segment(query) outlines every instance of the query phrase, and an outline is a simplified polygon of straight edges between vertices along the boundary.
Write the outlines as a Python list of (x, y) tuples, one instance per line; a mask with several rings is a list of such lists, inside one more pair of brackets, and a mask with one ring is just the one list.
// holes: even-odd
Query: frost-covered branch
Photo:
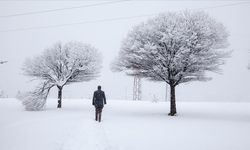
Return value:
[(25, 110), (32, 111), (39, 111), (44, 109), (46, 102), (46, 100), (50, 90), (54, 85), (49, 84), (49, 82), (43, 82), (45, 83), (41, 83), (35, 90), (29, 92), (19, 93), (18, 97), (17, 97), (22, 103), (25, 107)]

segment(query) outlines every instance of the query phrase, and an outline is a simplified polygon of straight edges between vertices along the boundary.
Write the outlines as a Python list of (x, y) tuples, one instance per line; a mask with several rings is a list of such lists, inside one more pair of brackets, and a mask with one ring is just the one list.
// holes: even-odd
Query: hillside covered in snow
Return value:
[(250, 103), (227, 103), (205, 102), (177, 102), (178, 110), (177, 108), (178, 115), (173, 117), (168, 116), (169, 108), (169, 103), (163, 102), (153, 103), (149, 101), (128, 101), (108, 100), (103, 111), (103, 120), (101, 123), (94, 121), (94, 109), (91, 104), (91, 100), (67, 99), (63, 100), (63, 106), (60, 110), (56, 108), (57, 103), (56, 99), (48, 99), (46, 110), (37, 112), (31, 111), (25, 111), (19, 101), (15, 99), (0, 99), (0, 149), (3, 150), (87, 150), (179, 150), (187, 149), (198, 150), (250, 150)]

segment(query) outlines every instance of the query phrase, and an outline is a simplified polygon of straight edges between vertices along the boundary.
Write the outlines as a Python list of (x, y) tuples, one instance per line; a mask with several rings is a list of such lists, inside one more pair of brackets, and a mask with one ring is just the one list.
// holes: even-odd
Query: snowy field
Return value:
[(19, 101), (12, 99), (0, 99), (0, 150), (250, 150), (250, 103), (226, 103), (204, 102), (177, 102), (178, 116), (174, 117), (167, 116), (169, 109), (169, 103), (163, 102), (158, 103), (135, 101), (115, 101), (108, 100), (108, 105), (105, 106), (103, 114), (103, 122), (99, 123), (94, 121), (94, 111), (90, 100), (81, 100), (67, 99), (63, 100), (63, 108), (60, 110), (56, 109), (56, 99), (49, 99), (46, 111), (32, 112), (24, 111)]

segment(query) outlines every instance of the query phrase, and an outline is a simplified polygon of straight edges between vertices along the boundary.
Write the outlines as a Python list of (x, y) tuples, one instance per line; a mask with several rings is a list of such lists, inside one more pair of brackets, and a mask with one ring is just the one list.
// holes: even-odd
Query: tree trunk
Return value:
[(171, 96), (170, 103), (170, 113), (167, 115), (174, 116), (177, 112), (176, 111), (176, 107), (175, 92), (175, 86), (174, 85), (170, 85), (170, 92)]
[(58, 87), (58, 104), (57, 108), (61, 108), (62, 106), (62, 88), (64, 87), (60, 86), (56, 86)]

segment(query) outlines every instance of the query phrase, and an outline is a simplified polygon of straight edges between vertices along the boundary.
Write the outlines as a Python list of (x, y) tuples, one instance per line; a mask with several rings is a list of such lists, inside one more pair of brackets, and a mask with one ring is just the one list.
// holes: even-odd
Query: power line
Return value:
[(132, 1), (130, 0), (118, 0), (116, 1), (112, 1), (99, 3), (86, 5), (77, 6), (69, 7), (62, 8), (52, 9), (37, 11), (29, 12), (21, 13), (6, 15), (1, 15), (0, 18), (4, 18), (15, 17), (19, 16), (32, 15), (36, 14), (49, 13), (59, 11), (69, 10), (73, 9), (77, 9), (91, 7), (103, 5), (113, 4), (115, 3), (119, 3), (127, 1)]
[(246, 4), (250, 4), (250, 1), (247, 1), (243, 2), (236, 3), (221, 5), (208, 7), (202, 8), (197, 8), (200, 9), (210, 9), (217, 8), (226, 7), (239, 5)]
[(134, 16), (126, 17), (122, 17), (112, 18), (104, 19), (89, 21), (84, 21), (72, 23), (58, 24), (54, 25), (42, 26), (31, 27), (25, 28), (21, 28), (6, 30), (0, 30), (0, 32), (7, 32), (18, 31), (31, 30), (40, 29), (51, 28), (67, 26), (77, 25), (84, 24), (99, 23), (104, 22), (108, 22), (122, 20), (127, 20), (136, 18), (147, 17), (152, 16), (157, 14), (159, 13), (154, 13), (156, 14), (150, 14)]
[[(44, 29), (49, 28), (61, 27), (68, 26), (84, 24), (98, 23), (105, 22), (117, 21), (122, 20), (126, 20), (138, 18), (154, 16), (160, 13), (151, 13), (153, 14), (148, 14), (133, 16), (124, 17), (120, 17), (104, 19), (89, 21), (83, 21), (71, 23), (60, 24), (44, 26), (29, 27), (25, 28), (20, 28), (5, 30), (0, 30), (0, 33), (7, 32), (21, 31), (30, 30)], [(250, 2), (239, 2), (241, 3), (236, 3), (224, 5), (220, 5), (216, 6), (206, 7), (194, 9), (192, 10), (208, 9), (217, 8), (233, 6), (238, 5), (246, 4), (250, 4)]]

